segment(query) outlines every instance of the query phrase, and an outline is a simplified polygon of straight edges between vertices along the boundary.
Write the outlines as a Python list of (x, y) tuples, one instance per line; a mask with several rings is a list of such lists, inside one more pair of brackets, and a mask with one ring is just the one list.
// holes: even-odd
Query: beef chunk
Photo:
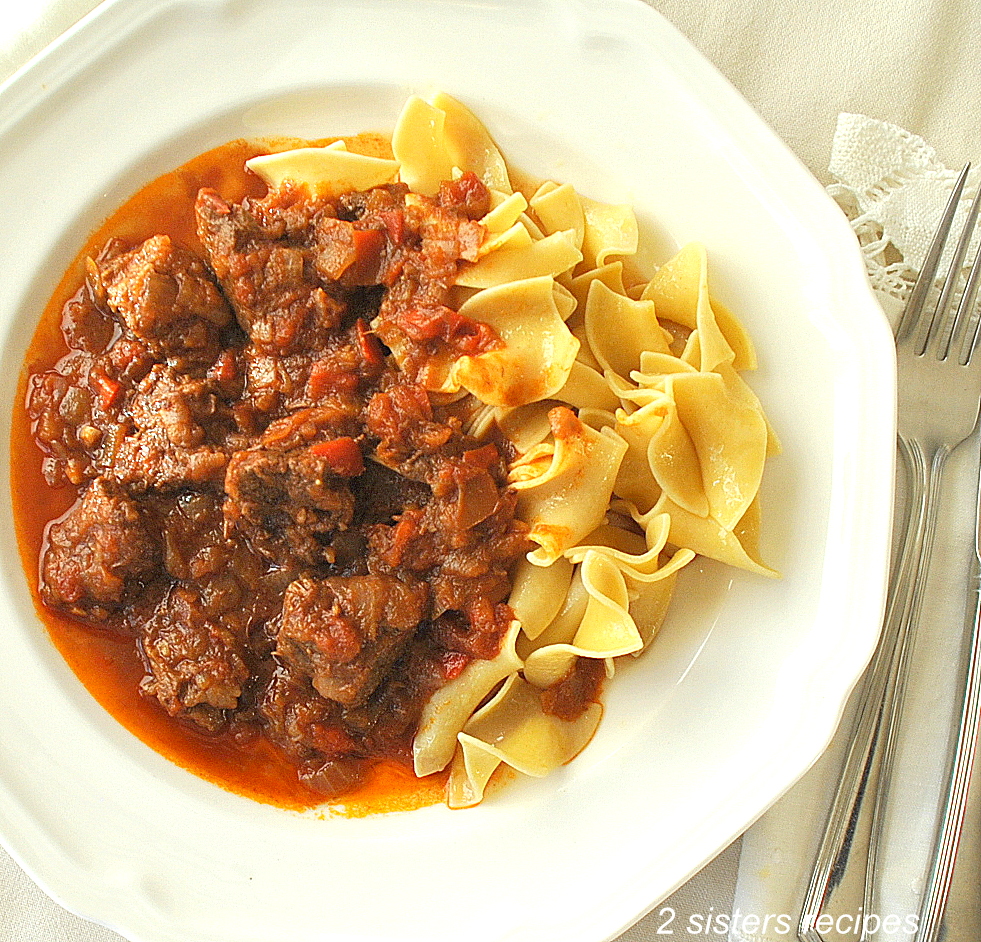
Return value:
[(209, 381), (187, 377), (176, 372), (166, 365), (156, 365), (139, 385), (129, 403), (129, 412), (137, 428), (143, 430), (159, 427), (174, 447), (189, 449), (208, 443), (220, 445), (233, 424), (229, 411)]
[(136, 491), (151, 489), (170, 490), (186, 487), (221, 486), (228, 458), (221, 444), (233, 423), (229, 411), (207, 381), (178, 374), (167, 365), (157, 364), (134, 391), (129, 403), (129, 411), (134, 429), (118, 446), (108, 473), (113, 479)]
[(288, 587), (284, 599), (282, 620), (277, 641), (277, 654), (311, 676), (314, 688), (323, 696), (349, 707), (360, 705), (371, 695), (392, 665), (404, 651), (415, 629), (428, 612), (428, 588), (422, 583), (411, 584), (389, 576), (329, 577), (319, 581), (308, 578), (299, 579)]
[(311, 252), (304, 242), (308, 218), (291, 220), (288, 213), (297, 205), (288, 202), (288, 194), (273, 194), (271, 203), (229, 205), (213, 190), (204, 189), (199, 194), (196, 205), (198, 234), (207, 252), (211, 265), (231, 302), (240, 325), (257, 347), (286, 355), (319, 344), (338, 327), (345, 307), (342, 296), (323, 284), (316, 273)]
[(346, 482), (333, 475), (329, 462), (306, 448), (288, 452), (263, 449), (236, 452), (229, 462), (225, 478), (226, 501), (224, 507), (227, 531), (231, 534), (244, 533), (256, 550), (275, 562), (288, 563), (295, 559), (311, 564), (331, 560), (330, 540), (335, 531), (346, 528), (352, 518), (354, 501)]
[(325, 407), (302, 410), (271, 424), (254, 449), (236, 452), (231, 458), (225, 479), (226, 502), (224, 507), (227, 533), (246, 533), (253, 546), (272, 561), (285, 565), (295, 561), (313, 564), (334, 560), (330, 545), (334, 534), (350, 526), (355, 501), (347, 481), (362, 472), (364, 466), (359, 444), (343, 431), (354, 430), (352, 415), (340, 408)]
[(220, 487), (228, 461), (227, 454), (210, 446), (194, 449), (176, 449), (159, 427), (139, 434), (126, 437), (120, 444), (107, 476), (139, 493), (149, 490), (171, 491), (186, 487)]
[(350, 791), (363, 781), (368, 768), (360, 739), (348, 730), (343, 720), (342, 709), (337, 702), (324, 698), (312, 688), (309, 677), (298, 672), (288, 664), (281, 664), (274, 671), (260, 698), (259, 709), (267, 736), (297, 761), (299, 779), (329, 800)]
[(161, 602), (150, 619), (142, 627), (142, 649), (147, 669), (141, 688), (144, 692), (157, 698), (170, 715), (184, 715), (207, 729), (216, 730), (224, 723), (223, 711), (235, 709), (250, 673), (245, 660), (245, 646), (241, 638), (211, 616), (198, 590), (178, 584)]
[(110, 260), (98, 272), (107, 303), (130, 332), (166, 356), (197, 357), (211, 363), (217, 353), (220, 332), (231, 320), (231, 310), (203, 261), (188, 250), (173, 243), (168, 236), (160, 235), (149, 239), (133, 250)]
[(372, 396), (367, 405), (365, 413), (367, 430), (378, 440), (375, 449), (375, 458), (382, 464), (412, 480), (425, 481), (430, 474), (431, 457), (458, 436), (458, 429), (435, 420), (427, 392), (421, 386), (406, 382), (400, 382)]
[(98, 478), (86, 487), (80, 498), (64, 516), (49, 527), (40, 569), (40, 592), (45, 603), (72, 614), (101, 616), (122, 606), (141, 587), (141, 580), (152, 574), (160, 559), (160, 549), (151, 524), (135, 502)]
[(289, 663), (281, 663), (274, 670), (259, 700), (259, 710), (268, 731), (276, 742), (293, 754), (303, 757), (349, 754), (357, 751), (357, 743), (343, 727), (342, 710), (339, 704), (320, 695), (311, 685), (309, 675), (299, 671)]

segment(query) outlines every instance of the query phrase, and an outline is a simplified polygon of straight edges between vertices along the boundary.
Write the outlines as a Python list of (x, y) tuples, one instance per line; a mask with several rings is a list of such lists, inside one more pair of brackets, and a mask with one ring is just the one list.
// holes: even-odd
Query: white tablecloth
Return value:
[[(827, 168), (838, 113), (855, 112), (889, 121), (926, 138), (947, 166), (959, 166), (967, 159), (981, 159), (981, 92), (977, 51), (981, 48), (981, 0), (838, 0), (833, 3), (779, 0), (650, 0), (653, 6), (671, 21), (728, 77), (823, 184), (831, 182)], [(653, 942), (662, 938), (722, 938), (718, 932), (692, 932), (692, 927), (705, 925), (713, 915), (732, 911), (742, 845), (738, 841), (624, 936), (622, 942)], [(120, 942), (119, 935), (71, 916), (45, 897), (0, 850), (0, 942)], [(96, 5), (92, 0), (31, 0), (7, 7), (0, 23), (0, 80), (7, 76)], [(981, 939), (979, 915), (977, 820), (968, 821), (968, 839), (949, 913), (950, 942)]]

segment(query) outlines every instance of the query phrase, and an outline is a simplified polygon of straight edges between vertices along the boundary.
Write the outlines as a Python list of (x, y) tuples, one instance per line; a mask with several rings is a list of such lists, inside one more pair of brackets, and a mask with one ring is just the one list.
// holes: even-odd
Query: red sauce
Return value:
[[(37, 593), (37, 564), (47, 522), (61, 515), (75, 499), (74, 488), (51, 488), (41, 475), (41, 454), (35, 445), (25, 409), (15, 409), (12, 430), (12, 493), (20, 556), (34, 595), (37, 612), (51, 639), (84, 686), (111, 715), (146, 744), (180, 766), (224, 788), (253, 799), (296, 810), (320, 806), (323, 797), (297, 780), (295, 766), (261, 736), (246, 744), (233, 742), (229, 736), (201, 732), (190, 723), (176, 722), (153, 699), (135, 694), (145, 670), (132, 640), (61, 616), (42, 605)], [(82, 282), (86, 257), (94, 256), (112, 236), (133, 244), (162, 233), (194, 250), (202, 251), (195, 231), (194, 200), (201, 187), (213, 187), (229, 200), (262, 195), (266, 186), (243, 167), (246, 160), (255, 154), (297, 146), (295, 140), (256, 143), (239, 140), (207, 152), (148, 184), (107, 219), (86, 241), (45, 308), (27, 354), (19, 388), (22, 403), (26, 399), (28, 375), (51, 368), (67, 352), (61, 330), (62, 309)], [(445, 777), (439, 774), (420, 781), (407, 769), (392, 763), (380, 763), (365, 784), (342, 800), (345, 813), (354, 815), (393, 810), (405, 810), (442, 801)], [(347, 140), (350, 149), (381, 156), (389, 155), (387, 141), (368, 135)]]

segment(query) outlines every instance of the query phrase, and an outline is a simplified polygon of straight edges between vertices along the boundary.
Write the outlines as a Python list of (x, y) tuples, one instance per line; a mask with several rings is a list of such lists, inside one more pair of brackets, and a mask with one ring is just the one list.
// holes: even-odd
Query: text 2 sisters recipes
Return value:
[(24, 373), (26, 412), (15, 428), (15, 495), (25, 566), (38, 574), (38, 606), (62, 652), (104, 705), (145, 740), (187, 767), (257, 798), (307, 806), (350, 795), (393, 769), (440, 785), (453, 808), (476, 804), (499, 765), (540, 777), (575, 757), (601, 719), (600, 692), (621, 657), (642, 653), (662, 624), (677, 572), (699, 554), (759, 573), (757, 491), (775, 437), (741, 372), (755, 366), (751, 342), (735, 317), (708, 291), (705, 251), (691, 244), (643, 281), (630, 266), (638, 230), (630, 207), (598, 203), (557, 182), (521, 193), (487, 131), (463, 105), (442, 93), (406, 102), (390, 142), (369, 136), (324, 142), (234, 142), (195, 159), (141, 191), (88, 242), (41, 322)]

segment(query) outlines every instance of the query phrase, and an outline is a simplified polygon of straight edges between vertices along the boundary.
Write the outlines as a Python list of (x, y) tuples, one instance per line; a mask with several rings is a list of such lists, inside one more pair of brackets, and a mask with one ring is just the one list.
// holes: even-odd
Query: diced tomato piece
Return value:
[(98, 371), (93, 371), (90, 375), (90, 382), (96, 393), (103, 411), (107, 411), (117, 404), (123, 395), (123, 388), (122, 384)]
[(357, 374), (341, 370), (330, 364), (323, 361), (317, 361), (312, 365), (306, 388), (307, 395), (313, 400), (319, 400), (329, 393), (337, 391), (352, 391), (356, 389), (359, 381)]
[(366, 365), (373, 367), (383, 366), (385, 360), (384, 350), (381, 343), (375, 334), (371, 332), (364, 319), (359, 319), (356, 323), (356, 329), (360, 354)]
[(419, 531), (419, 511), (405, 510), (401, 516), (394, 528), (386, 555), (386, 562), (393, 567), (401, 565), (408, 547), (411, 541)]
[(459, 355), (475, 356), (501, 345), (501, 340), (495, 331), (487, 324), (462, 315), (450, 308), (440, 305), (420, 306), (403, 309), (398, 315), (398, 325), (410, 340), (422, 344), (441, 341)]
[(440, 658), (440, 670), (445, 683), (459, 676), (468, 664), (473, 660), (472, 657), (462, 652), (452, 651), (445, 651)]
[(469, 450), (463, 453), (461, 457), (466, 464), (488, 470), (496, 466), (500, 460), (500, 452), (495, 444), (487, 444), (475, 449)]
[(366, 286), (378, 283), (385, 243), (385, 234), (383, 230), (373, 228), (365, 229), (354, 228), (352, 231), (354, 256), (350, 265), (344, 273), (344, 282), (353, 286)]
[(437, 197), (438, 205), (460, 211), (470, 219), (479, 219), (490, 210), (490, 193), (487, 187), (474, 172), (468, 171), (455, 180), (441, 182)]
[(405, 239), (406, 233), (406, 223), (404, 211), (398, 210), (386, 210), (377, 214), (384, 224), (389, 237), (392, 242), (397, 245), (402, 244)]
[(343, 477), (354, 477), (360, 475), (364, 470), (364, 463), (362, 454), (359, 446), (353, 438), (347, 436), (343, 436), (338, 438), (317, 442), (310, 447), (311, 453), (326, 460), (333, 473)]

